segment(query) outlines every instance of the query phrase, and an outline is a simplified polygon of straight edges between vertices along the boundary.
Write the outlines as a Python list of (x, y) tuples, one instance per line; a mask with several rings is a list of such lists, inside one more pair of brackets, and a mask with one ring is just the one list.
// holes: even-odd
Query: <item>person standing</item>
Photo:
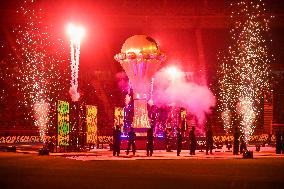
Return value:
[(279, 127), (276, 132), (276, 154), (281, 154), (281, 133)]
[(195, 128), (196, 127), (192, 127), (191, 131), (189, 132), (190, 146), (190, 155), (195, 155), (196, 145), (195, 129)]
[(116, 125), (116, 128), (114, 129), (113, 136), (113, 156), (117, 155), (118, 157), (120, 153), (121, 137), (121, 133), (119, 125)]
[(239, 136), (240, 138), (239, 133), (237, 126), (235, 129), (234, 136), (234, 142), (233, 151), (233, 155), (238, 155), (239, 151)]
[(211, 126), (209, 126), (207, 127), (206, 138), (206, 155), (208, 155), (209, 150), (210, 152), (210, 154), (213, 155), (213, 151), (212, 153), (213, 147), (213, 134)]
[(166, 142), (166, 152), (172, 152), (172, 141), (173, 135), (172, 137), (173, 133), (172, 135), (172, 129), (170, 128), (166, 128), (166, 134), (165, 132)]
[(179, 127), (177, 127), (177, 156), (180, 156), (180, 154), (182, 147), (182, 136), (181, 131)]
[(136, 149), (135, 141), (136, 133), (135, 134), (134, 129), (135, 128), (131, 127), (129, 132), (128, 133), (128, 141), (127, 154), (126, 152), (127, 156), (129, 154), (130, 146), (132, 146), (132, 151), (134, 156), (135, 155)]
[(154, 149), (153, 144), (153, 139), (154, 141), (153, 133), (153, 129), (152, 127), (148, 129), (147, 134), (147, 144), (146, 146), (147, 156), (152, 156), (153, 152), (153, 147)]
[(282, 131), (282, 136), (281, 145), (282, 143), (281, 153), (284, 154), (284, 131)]
[(247, 150), (245, 141), (244, 140), (244, 136), (239, 137), (241, 138), (240, 141), (240, 154), (244, 154), (242, 153)]

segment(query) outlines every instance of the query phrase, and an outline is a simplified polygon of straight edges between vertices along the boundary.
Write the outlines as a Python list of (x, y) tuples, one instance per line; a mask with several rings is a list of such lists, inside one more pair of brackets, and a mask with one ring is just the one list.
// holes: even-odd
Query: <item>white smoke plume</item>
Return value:
[(74, 85), (73, 84), (70, 88), (69, 93), (71, 97), (72, 101), (76, 102), (77, 101), (78, 101), (80, 97), (80, 93), (77, 91), (77, 87)]

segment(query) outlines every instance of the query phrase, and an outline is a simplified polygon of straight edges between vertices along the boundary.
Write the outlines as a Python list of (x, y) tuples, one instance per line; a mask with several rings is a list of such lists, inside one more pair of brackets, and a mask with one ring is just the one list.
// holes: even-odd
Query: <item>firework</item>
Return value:
[(221, 111), (221, 118), (223, 122), (224, 128), (226, 132), (227, 135), (232, 127), (233, 123), (231, 119), (232, 113), (232, 107), (234, 107), (234, 92), (233, 77), (231, 77), (230, 72), (232, 68), (228, 63), (227, 59), (221, 59), (226, 63), (222, 63), (220, 71), (218, 71), (218, 74), (221, 79), (218, 80), (219, 87), (218, 100), (219, 100), (218, 107), (218, 111)]
[(54, 38), (50, 33), (51, 26), (45, 25), (42, 22), (43, 13), (41, 9), (36, 7), (35, 1), (25, 1), (17, 12), (19, 17), (23, 18), (23, 23), (17, 26), (13, 31), (16, 37), (16, 44), (11, 61), (16, 65), (14, 74), (17, 81), (14, 86), (18, 88), (19, 93), (18, 94), (19, 98), (22, 97), (21, 102), (31, 110), (27, 112), (28, 116), (34, 119), (34, 124), (39, 127), (41, 139), (43, 140), (47, 130), (47, 125), (51, 117), (49, 109), (52, 102), (56, 100), (64, 88), (62, 87), (61, 82), (64, 82), (64, 76), (65, 70), (62, 69), (64, 61), (64, 49), (62, 41)]
[(45, 134), (47, 133), (47, 126), (49, 119), (48, 115), (49, 115), (50, 108), (50, 104), (42, 99), (39, 99), (42, 101), (36, 102), (35, 103), (33, 107), (34, 109), (35, 124), (39, 129), (39, 133), (42, 141), (44, 141)]
[(80, 95), (78, 91), (78, 76), (79, 66), (80, 46), (80, 41), (84, 34), (84, 29), (81, 27), (76, 27), (71, 24), (68, 27), (68, 32), (70, 36), (70, 40), (71, 56), (71, 86), (69, 92), (73, 101), (78, 101), (80, 97)]
[(247, 98), (241, 98), (237, 104), (237, 105), (236, 109), (238, 114), (242, 116), (241, 123), (240, 121), (241, 129), (241, 130), (244, 136), (244, 141), (248, 141), (249, 139), (249, 137), (253, 132), (254, 127), (253, 126), (256, 116), (256, 112), (257, 112), (256, 108), (253, 104), (253, 102), (250, 97), (245, 97)]
[(252, 135), (257, 124), (257, 120), (263, 108), (262, 103), (264, 96), (264, 92), (270, 88), (269, 79), (270, 70), (269, 66), (271, 57), (268, 52), (267, 43), (268, 33), (270, 29), (269, 25), (271, 17), (266, 14), (265, 4), (259, 0), (257, 1), (243, 1), (231, 5), (233, 9), (231, 16), (235, 23), (230, 32), (233, 45), (229, 47), (229, 58), (225, 60), (221, 68), (220, 88), (219, 101), (220, 101), (219, 110), (225, 115), (223, 119), (224, 123), (228, 120), (229, 112), (237, 116), (231, 118), (235, 121), (239, 118), (240, 120), (240, 129), (244, 136), (245, 142), (247, 143), (250, 135)]

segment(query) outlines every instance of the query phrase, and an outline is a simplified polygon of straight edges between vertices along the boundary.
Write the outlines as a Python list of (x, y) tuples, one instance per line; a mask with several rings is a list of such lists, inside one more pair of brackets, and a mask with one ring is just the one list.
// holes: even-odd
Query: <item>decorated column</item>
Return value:
[(68, 146), (69, 144), (69, 135), (70, 131), (69, 120), (69, 103), (65, 101), (58, 101), (58, 128), (57, 137), (58, 145), (61, 146)]

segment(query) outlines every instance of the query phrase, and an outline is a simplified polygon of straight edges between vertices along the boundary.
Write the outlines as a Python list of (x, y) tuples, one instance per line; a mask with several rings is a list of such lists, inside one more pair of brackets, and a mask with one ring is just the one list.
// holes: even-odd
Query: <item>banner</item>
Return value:
[(115, 107), (114, 126), (119, 125), (123, 127), (121, 127), (123, 130), (124, 120), (124, 109), (120, 107)]
[(181, 120), (186, 119), (186, 110), (181, 110), (180, 114), (181, 116)]
[(186, 119), (187, 113), (185, 109), (182, 109), (180, 113), (181, 122), (181, 126), (182, 132), (184, 132), (188, 129), (187, 120)]
[(58, 101), (58, 145), (61, 146), (68, 146), (69, 144), (69, 135), (70, 131), (69, 120), (69, 103), (64, 101)]
[(96, 144), (97, 142), (97, 108), (96, 106), (88, 105), (86, 107), (86, 113), (87, 131), (87, 143), (92, 144)]

